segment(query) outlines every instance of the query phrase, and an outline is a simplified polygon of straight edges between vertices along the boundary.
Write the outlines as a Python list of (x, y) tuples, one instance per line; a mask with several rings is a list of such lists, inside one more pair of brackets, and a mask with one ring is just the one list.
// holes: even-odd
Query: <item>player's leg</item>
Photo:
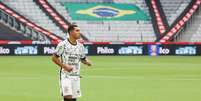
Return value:
[(74, 101), (78, 100), (75, 98), (81, 97), (80, 84), (80, 78), (78, 77), (70, 77), (66, 78), (65, 76), (61, 78), (61, 89), (64, 100), (65, 101)]
[(76, 98), (71, 98), (73, 99), (69, 98), (64, 98), (64, 101), (76, 101)]
[(76, 99), (65, 99), (64, 97), (64, 101), (76, 101)]
[(65, 95), (67, 96), (62, 96), (64, 97), (64, 101), (77, 101), (72, 98), (72, 95)]
[(77, 99), (76, 98), (72, 98), (72, 96), (64, 96), (64, 101), (76, 101)]
[(73, 98), (72, 101), (76, 101), (76, 98)]
[(64, 101), (74, 101), (72, 100), (73, 98), (72, 85), (71, 79), (68, 77), (67, 78), (65, 74), (63, 75), (61, 75), (61, 83), (60, 81), (61, 85), (60, 83), (61, 87), (61, 91), (63, 98)]
[[(74, 91), (73, 86), (74, 83), (72, 83), (72, 79), (66, 79), (68, 80), (64, 80), (68, 82), (69, 83), (64, 82), (64, 83), (69, 85), (64, 86), (64, 90), (65, 88), (66, 90), (67, 91), (63, 90), (63, 95), (64, 101), (76, 101), (76, 100), (75, 96), (73, 92), (74, 92), (73, 89)], [(70, 80), (70, 81), (69, 82), (69, 80)], [(70, 83), (72, 84), (69, 84)], [(67, 90), (68, 89), (70, 90)]]
[(76, 101), (76, 97), (77, 98), (81, 97), (81, 93), (80, 84), (80, 77), (76, 76), (72, 76), (74, 77), (71, 77), (72, 85), (73, 99), (73, 101)]

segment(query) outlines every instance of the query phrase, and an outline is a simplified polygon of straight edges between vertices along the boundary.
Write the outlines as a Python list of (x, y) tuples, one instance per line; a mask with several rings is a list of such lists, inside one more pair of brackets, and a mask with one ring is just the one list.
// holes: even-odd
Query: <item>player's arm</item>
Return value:
[(91, 66), (92, 64), (90, 60), (85, 57), (86, 58), (82, 58), (81, 61), (82, 63), (88, 66)]
[(82, 63), (88, 66), (91, 66), (92, 64), (90, 60), (86, 57), (84, 45), (83, 47), (83, 44), (81, 48), (82, 50), (80, 59)]
[(55, 54), (53, 54), (52, 59), (53, 62), (57, 65), (62, 68), (66, 71), (71, 72), (73, 69), (70, 65), (66, 64), (64, 64), (60, 61), (59, 56), (58, 56)]

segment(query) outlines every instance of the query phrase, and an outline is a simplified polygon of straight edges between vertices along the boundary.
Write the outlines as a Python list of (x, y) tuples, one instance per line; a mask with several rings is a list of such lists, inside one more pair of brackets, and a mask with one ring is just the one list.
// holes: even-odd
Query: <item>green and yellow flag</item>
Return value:
[(129, 4), (107, 4), (89, 3), (64, 3), (65, 7), (68, 11), (73, 20), (91, 20), (95, 21), (110, 20), (148, 20), (151, 18), (145, 14), (145, 12), (135, 5)]

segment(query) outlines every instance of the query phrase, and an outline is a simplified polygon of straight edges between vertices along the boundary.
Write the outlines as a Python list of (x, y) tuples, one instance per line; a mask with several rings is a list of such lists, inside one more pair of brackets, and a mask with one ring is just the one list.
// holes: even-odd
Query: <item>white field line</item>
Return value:
[[(125, 80), (123, 79), (136, 80), (162, 80), (167, 81), (165, 80), (170, 81), (201, 81), (201, 78), (199, 77), (168, 77), (170, 78), (166, 77), (163, 77), (159, 78), (155, 77), (139, 76), (82, 76), (84, 80), (85, 79), (119, 79), (123, 80), (121, 79)], [(59, 78), (58, 76), (56, 77), (50, 76), (49, 78), (48, 76), (42, 77), (33, 77), (29, 76), (31, 77), (18, 76), (10, 77), (12, 76), (8, 77), (3, 76), (5, 77), (0, 76), (0, 80), (4, 79), (11, 80), (15, 79), (22, 80), (30, 80), (37, 79), (35, 80), (42, 79), (52, 79)]]
[(187, 81), (196, 80), (200, 80), (201, 82), (201, 78), (160, 78), (150, 77), (136, 76), (84, 76), (84, 78), (95, 79), (123, 79), (138, 80), (162, 80), (177, 81)]

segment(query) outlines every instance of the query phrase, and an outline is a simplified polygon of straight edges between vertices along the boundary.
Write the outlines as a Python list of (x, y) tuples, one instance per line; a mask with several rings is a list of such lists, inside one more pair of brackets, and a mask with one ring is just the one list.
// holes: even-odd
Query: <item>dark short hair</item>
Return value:
[(67, 31), (68, 31), (69, 34), (73, 29), (74, 31), (75, 27), (79, 27), (77, 25), (73, 24), (69, 26)]

